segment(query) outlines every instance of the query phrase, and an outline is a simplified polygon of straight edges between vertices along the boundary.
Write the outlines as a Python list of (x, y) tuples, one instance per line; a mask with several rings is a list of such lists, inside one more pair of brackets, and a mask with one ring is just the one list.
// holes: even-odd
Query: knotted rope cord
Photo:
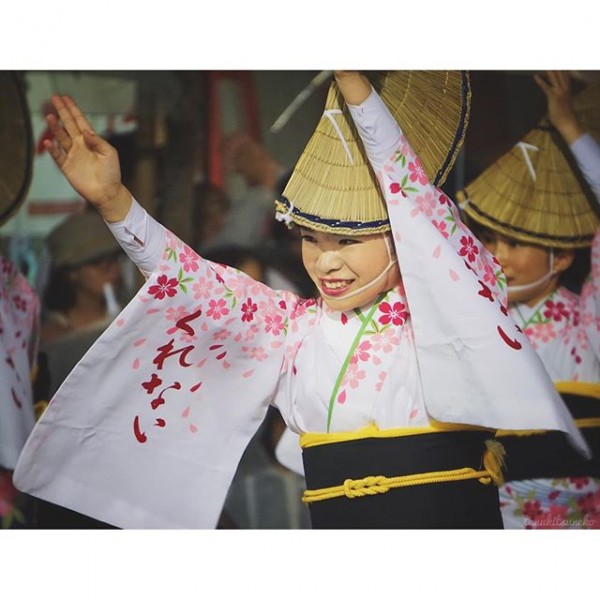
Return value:
[(501, 471), (505, 452), (501, 444), (494, 440), (487, 440), (483, 459), (484, 469), (478, 471), (469, 467), (459, 469), (413, 474), (395, 477), (375, 476), (370, 476), (360, 479), (346, 479), (342, 485), (305, 491), (302, 498), (303, 503), (310, 503), (345, 496), (350, 499), (385, 493), (393, 489), (427, 484), (476, 479), (482, 484), (487, 485), (493, 481), (497, 486), (502, 485), (503, 481)]

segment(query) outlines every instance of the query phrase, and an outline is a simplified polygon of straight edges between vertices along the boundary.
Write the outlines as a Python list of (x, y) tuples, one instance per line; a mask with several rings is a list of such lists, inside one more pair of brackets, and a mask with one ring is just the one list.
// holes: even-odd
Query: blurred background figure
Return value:
[(255, 246), (270, 237), (274, 210), (274, 199), (278, 196), (288, 178), (288, 170), (270, 155), (265, 147), (246, 133), (237, 132), (223, 137), (222, 152), (225, 173), (238, 175), (244, 184), (240, 190), (230, 189), (231, 209), (222, 228), (212, 241), (212, 246), (234, 244), (245, 246)]
[(194, 223), (192, 238), (192, 246), (200, 253), (206, 251), (219, 244), (219, 237), (228, 220), (231, 207), (231, 202), (226, 193), (222, 188), (204, 181), (200, 181), (194, 186), (192, 219)]
[(96, 214), (87, 211), (68, 218), (50, 233), (48, 242), (52, 263), (52, 268), (44, 294), (44, 325), (42, 331), (42, 341), (47, 344), (69, 333), (97, 325), (111, 319), (121, 309), (116, 300), (115, 292), (120, 284), (119, 258), (122, 251), (100, 218)]
[(237, 267), (246, 272), (239, 264), (243, 252), (253, 253), (256, 260), (262, 263), (262, 278), (255, 277), (275, 289), (289, 290), (305, 297), (314, 297), (316, 291), (302, 264), (301, 253), (301, 241), (298, 228), (289, 229), (273, 219), (275, 200), (283, 191), (291, 173), (270, 155), (265, 146), (251, 138), (248, 134), (238, 132), (224, 137), (223, 148), (224, 164), (227, 172), (242, 178), (242, 186), (230, 185), (231, 192), (205, 183), (198, 184), (197, 189), (195, 217), (195, 228), (199, 233), (195, 249), (203, 256), (219, 254), (222, 259), (215, 261)]
[[(23, 528), (33, 527), (33, 503), (31, 498), (18, 492), (12, 482), (13, 471), (24, 444), (35, 423), (34, 399), (32, 381), (36, 379), (37, 364), (36, 357), (39, 338), (39, 300), (32, 286), (18, 264), (0, 252), (0, 529)], [(29, 111), (25, 100), (23, 80), (16, 73), (0, 72), (0, 190), (0, 227), (11, 219), (25, 198), (31, 181), (33, 156), (33, 141)]]

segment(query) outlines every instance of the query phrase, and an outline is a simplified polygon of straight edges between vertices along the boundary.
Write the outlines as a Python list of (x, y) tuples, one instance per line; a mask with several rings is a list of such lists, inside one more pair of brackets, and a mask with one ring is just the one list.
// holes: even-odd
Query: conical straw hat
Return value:
[[(390, 230), (385, 203), (350, 115), (336, 84), (332, 82), (327, 96), (325, 112), (299, 160), (280, 199), (275, 202), (279, 219), (318, 230), (341, 234), (369, 234)], [(468, 121), (471, 93), (468, 75), (460, 71), (393, 71), (366, 73), (370, 81), (402, 128), (413, 149), (420, 158), (431, 181), (436, 185), (441, 185), (452, 168), (463, 142)]]
[(567, 159), (565, 150), (561, 150), (557, 132), (544, 120), (509, 151), (488, 168), (463, 190), (457, 193), (457, 198), (464, 213), (475, 222), (508, 237), (528, 243), (550, 248), (577, 248), (589, 246), (600, 222), (571, 158)]
[(18, 208), (25, 198), (31, 181), (33, 160), (33, 141), (30, 115), (21, 80), (14, 72), (0, 72), (0, 225), (9, 219)]

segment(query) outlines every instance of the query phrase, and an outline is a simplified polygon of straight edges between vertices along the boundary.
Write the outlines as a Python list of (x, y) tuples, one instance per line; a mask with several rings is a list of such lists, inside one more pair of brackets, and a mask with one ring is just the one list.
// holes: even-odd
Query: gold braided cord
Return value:
[(308, 503), (345, 496), (352, 499), (384, 493), (396, 488), (401, 488), (419, 485), (476, 479), (486, 485), (492, 482), (492, 476), (487, 470), (477, 471), (467, 468), (408, 475), (389, 478), (384, 476), (369, 476), (358, 480), (346, 479), (342, 485), (314, 490), (305, 490), (301, 501)]
[(493, 482), (500, 487), (503, 483), (502, 468), (504, 464), (505, 451), (502, 445), (495, 440), (487, 440), (483, 460), (484, 470), (477, 471), (469, 467), (455, 469), (412, 474), (388, 478), (384, 476), (370, 476), (356, 480), (346, 479), (342, 485), (305, 491), (302, 498), (303, 502), (308, 503), (345, 496), (351, 499), (388, 492), (392, 489), (421, 485), (478, 479), (480, 483), (487, 485)]

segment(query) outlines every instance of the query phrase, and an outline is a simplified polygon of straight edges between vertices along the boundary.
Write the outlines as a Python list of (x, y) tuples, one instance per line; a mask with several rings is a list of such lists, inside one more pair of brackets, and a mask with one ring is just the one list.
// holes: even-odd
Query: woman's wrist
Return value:
[(111, 190), (107, 195), (106, 199), (96, 204), (95, 207), (105, 221), (109, 223), (119, 222), (125, 219), (130, 209), (132, 202), (132, 198), (131, 194), (127, 188), (120, 183), (115, 190)]

